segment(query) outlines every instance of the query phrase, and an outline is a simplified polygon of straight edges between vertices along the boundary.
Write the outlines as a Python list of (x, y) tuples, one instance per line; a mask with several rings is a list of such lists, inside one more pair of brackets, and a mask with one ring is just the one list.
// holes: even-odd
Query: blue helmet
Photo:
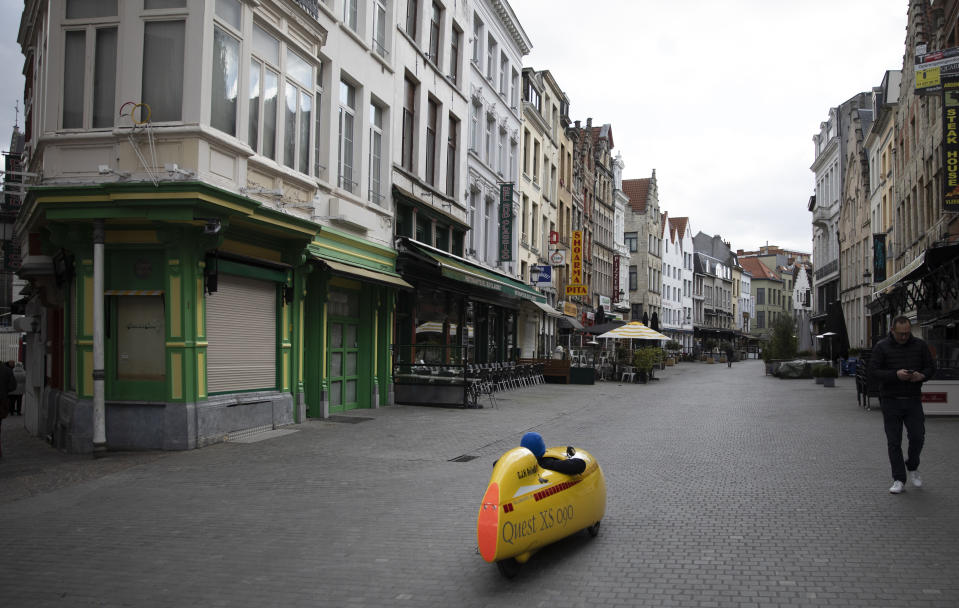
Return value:
[(539, 459), (544, 455), (546, 448), (545, 442), (540, 434), (535, 432), (527, 432), (522, 438), (520, 446), (525, 448), (531, 451), (536, 458)]

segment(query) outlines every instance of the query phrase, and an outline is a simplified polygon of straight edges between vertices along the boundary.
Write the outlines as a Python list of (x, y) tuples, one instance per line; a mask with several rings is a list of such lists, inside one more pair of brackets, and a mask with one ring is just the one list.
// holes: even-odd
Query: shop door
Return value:
[(340, 290), (331, 290), (329, 295), (330, 313), (328, 320), (328, 338), (329, 368), (328, 372), (330, 412), (337, 412), (369, 406), (368, 399), (364, 401), (363, 396), (360, 359), (360, 318), (355, 316), (359, 310), (359, 292)]

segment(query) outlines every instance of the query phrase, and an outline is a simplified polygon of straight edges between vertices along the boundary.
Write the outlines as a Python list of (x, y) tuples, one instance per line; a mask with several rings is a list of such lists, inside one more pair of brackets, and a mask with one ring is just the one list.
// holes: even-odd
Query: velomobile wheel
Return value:
[(598, 521), (593, 525), (587, 528), (587, 531), (590, 537), (594, 537), (594, 538), (598, 535), (601, 523)]
[(520, 569), (520, 564), (513, 558), (506, 558), (508, 559), (501, 560), (496, 563), (501, 575), (508, 579), (514, 578), (518, 573)]

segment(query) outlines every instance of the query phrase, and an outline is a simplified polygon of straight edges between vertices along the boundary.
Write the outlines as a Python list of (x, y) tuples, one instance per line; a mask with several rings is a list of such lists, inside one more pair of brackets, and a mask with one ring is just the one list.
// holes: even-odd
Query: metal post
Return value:
[(93, 245), (94, 250), (93, 269), (93, 387), (93, 451), (94, 457), (102, 456), (106, 449), (105, 424), (105, 382), (104, 359), (104, 236), (104, 219), (94, 220)]

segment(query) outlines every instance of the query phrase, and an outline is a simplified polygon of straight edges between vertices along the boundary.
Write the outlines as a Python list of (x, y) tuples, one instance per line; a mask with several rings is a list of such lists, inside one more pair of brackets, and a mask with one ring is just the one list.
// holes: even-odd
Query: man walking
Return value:
[[(893, 319), (891, 334), (879, 341), (873, 350), (870, 362), (870, 374), (880, 385), (880, 401), (882, 410), (890, 464), (894, 481), (889, 491), (895, 495), (904, 491), (908, 472), (914, 487), (922, 487), (922, 480), (918, 472), (925, 431), (924, 424), (924, 413), (921, 401), (921, 384), (933, 376), (936, 367), (928, 344), (911, 334), (911, 321), (903, 315)], [(903, 425), (906, 429), (908, 438), (908, 457), (904, 462), (901, 444)]]

